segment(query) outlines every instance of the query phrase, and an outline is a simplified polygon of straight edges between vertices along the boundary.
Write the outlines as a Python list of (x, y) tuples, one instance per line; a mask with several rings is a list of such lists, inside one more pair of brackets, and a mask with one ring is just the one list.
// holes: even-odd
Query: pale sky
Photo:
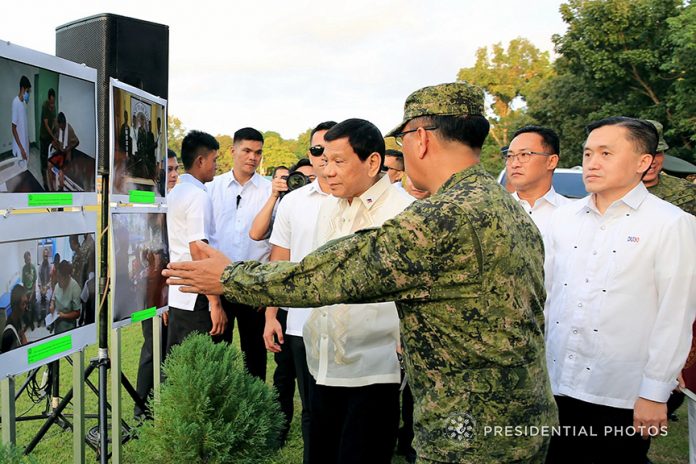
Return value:
[(168, 25), (170, 35), (169, 114), (180, 118), (187, 129), (197, 129), (216, 134), (232, 134), (238, 127), (251, 126), (263, 131), (275, 130), (285, 138), (294, 138), (303, 131), (327, 119), (339, 121), (352, 117), (368, 118), (385, 133), (401, 121), (404, 99), (413, 91), (423, 86), (454, 81), (459, 68), (473, 65), (477, 48), (523, 36), (541, 49), (552, 51), (551, 35), (566, 31), (559, 12), (560, 0), (537, 0), (533, 2), (514, 0), (490, 0), (484, 3), (465, 0), (388, 0), (313, 1), (303, 0), (227, 2), (202, 0), (186, 1), (135, 0), (101, 1), (68, 0), (61, 2), (40, 0), (17, 12), (0, 16), (0, 39), (50, 54), (55, 54), (55, 28), (71, 21), (101, 13), (113, 13)]

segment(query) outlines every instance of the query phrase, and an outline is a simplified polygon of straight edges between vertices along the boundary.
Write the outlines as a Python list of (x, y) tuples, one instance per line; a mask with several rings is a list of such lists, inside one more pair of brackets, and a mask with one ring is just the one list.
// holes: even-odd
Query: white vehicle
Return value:
[[(554, 171), (553, 180), (553, 186), (556, 192), (566, 197), (575, 199), (582, 198), (588, 195), (582, 179), (582, 167), (578, 166), (571, 168), (558, 168)], [(501, 185), (505, 185), (506, 177), (504, 168), (498, 176), (497, 180)]]

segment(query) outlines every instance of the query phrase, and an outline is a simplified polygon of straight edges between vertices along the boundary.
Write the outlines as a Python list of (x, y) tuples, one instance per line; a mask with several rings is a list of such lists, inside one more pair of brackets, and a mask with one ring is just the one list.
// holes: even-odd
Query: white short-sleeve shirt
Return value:
[[(26, 108), (24, 103), (16, 95), (12, 102), (12, 122), (16, 127), (17, 132), (20, 141), (27, 155), (29, 154), (29, 140)], [(13, 135), (12, 138), (12, 149), (13, 155), (17, 157), (21, 156), (21, 152)]]
[[(299, 262), (314, 249), (315, 234), (320, 207), (326, 201), (336, 201), (336, 198), (322, 191), (317, 180), (310, 184), (289, 193), (280, 201), (278, 205), (270, 241), (271, 245), (278, 246), (290, 250), (290, 261)], [(286, 334), (301, 337), (304, 324), (310, 313), (311, 308), (282, 308), (288, 311)]]
[[(190, 174), (185, 174), (179, 177), (179, 182), (167, 195), (168, 210), (167, 223), (170, 251), (170, 261), (175, 262), (192, 260), (189, 243), (198, 240), (209, 240), (214, 231), (213, 212), (211, 200), (206, 191), (206, 186)], [(179, 309), (188, 310), (193, 310), (198, 294), (182, 293), (177, 285), (169, 285), (169, 306)]]

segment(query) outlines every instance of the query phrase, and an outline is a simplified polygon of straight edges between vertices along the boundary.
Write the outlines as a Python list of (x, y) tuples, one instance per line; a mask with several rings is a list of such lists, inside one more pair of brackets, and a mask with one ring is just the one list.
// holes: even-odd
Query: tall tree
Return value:
[(552, 74), (552, 68), (548, 52), (542, 52), (525, 38), (516, 38), (509, 43), (506, 51), (501, 43), (493, 44), (489, 53), (488, 47), (478, 48), (476, 55), (476, 62), (473, 67), (460, 69), (457, 79), (482, 87), (492, 101), (491, 108), (492, 114), (489, 118), (491, 125), (490, 135), (498, 149), (508, 145), (510, 135), (515, 129), (530, 121), (525, 113), (524, 102), (529, 94), (537, 90), (541, 82)]
[(167, 123), (168, 124), (167, 131), (168, 147), (176, 152), (180, 158), (181, 152), (181, 144), (185, 135), (186, 130), (181, 121), (181, 120), (174, 116), (168, 114)]
[(218, 175), (229, 171), (233, 166), (232, 152), (233, 138), (229, 135), (219, 134), (215, 136), (220, 146), (218, 153), (219, 153), (216, 172)]
[[(568, 25), (566, 33), (552, 37), (559, 57), (555, 63), (555, 76), (542, 82), (540, 88), (528, 98), (529, 114), (543, 124), (551, 126), (560, 132), (562, 144), (561, 164), (565, 166), (579, 163), (581, 159), (581, 146), (585, 137), (582, 129), (590, 120), (617, 115), (656, 119), (664, 124), (669, 145), (676, 147), (669, 153), (684, 154), (691, 149), (693, 125), (688, 126), (689, 114), (692, 118), (696, 112), (694, 105), (683, 105), (696, 91), (693, 81), (684, 77), (693, 73), (694, 32), (693, 17), (686, 16), (691, 7), (685, 8), (681, 0), (568, 0), (560, 9), (563, 19)], [(683, 53), (677, 57), (678, 49)]]

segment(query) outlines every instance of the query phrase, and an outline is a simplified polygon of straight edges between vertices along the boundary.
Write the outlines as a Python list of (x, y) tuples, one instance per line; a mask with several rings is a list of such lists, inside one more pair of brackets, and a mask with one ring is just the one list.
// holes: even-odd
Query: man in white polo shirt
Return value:
[[(167, 223), (170, 248), (170, 258), (172, 262), (196, 260), (198, 256), (194, 242), (198, 240), (208, 241), (214, 232), (212, 204), (206, 190), (204, 183), (212, 180), (215, 174), (219, 145), (212, 135), (198, 131), (190, 131), (182, 141), (181, 156), (186, 173), (179, 178), (179, 182), (167, 195), (168, 206)], [(227, 318), (220, 303), (220, 297), (179, 292), (179, 286), (171, 285), (169, 289), (169, 303), (167, 353), (174, 346), (181, 343), (185, 337), (194, 332), (209, 333), (215, 342), (224, 340), (227, 327)]]
[[(268, 262), (270, 247), (268, 240), (254, 241), (249, 236), (249, 230), (254, 219), (268, 199), (272, 192), (271, 182), (255, 172), (261, 163), (264, 141), (263, 136), (258, 130), (248, 127), (236, 131), (233, 137), (233, 169), (226, 173), (217, 176), (206, 185), (213, 205), (214, 222), (216, 231), (212, 238), (211, 245), (218, 249), (230, 259), (236, 261), (250, 261)], [(221, 297), (222, 304), (229, 319), (230, 341), (235, 318), (239, 325), (240, 345), (243, 352), (245, 365), (250, 374), (264, 380), (266, 376), (266, 351), (263, 339), (263, 333), (265, 320), (263, 312), (256, 308), (238, 304)]]
[(667, 426), (666, 402), (677, 383), (677, 377), (686, 359), (691, 340), (691, 325), (696, 315), (696, 218), (649, 193), (641, 180), (651, 164), (658, 140), (656, 129), (647, 121), (615, 116), (588, 125), (583, 157), (583, 179), (590, 196), (559, 208), (554, 214), (549, 228), (545, 267), (547, 298), (545, 309), (548, 372), (558, 407), (562, 434), (552, 436), (547, 463), (646, 463), (650, 436), (665, 435)]
[[(279, 308), (268, 307), (265, 314), (266, 322), (264, 337), (266, 348), (274, 353), (277, 366), (274, 376), (274, 385), (278, 391), (282, 411), (285, 416), (285, 426), (281, 434), (281, 441), (285, 441), (292, 420), (294, 397), (294, 383), (296, 378), (302, 406), (302, 432), (304, 443), (304, 463), (308, 462), (310, 419), (311, 404), (310, 399), (310, 391), (314, 380), (308, 370), (305, 347), (302, 335), (304, 324), (310, 313), (311, 308)], [(324, 134), (336, 124), (333, 120), (321, 123), (311, 131), (310, 137), (309, 160), (316, 176), (312, 183), (289, 193), (279, 203), (270, 240), (272, 246), (270, 260), (298, 262), (315, 249), (315, 234), (320, 206), (326, 201), (333, 201), (323, 170), (326, 163), (323, 153), (324, 149)]]
[[(309, 370), (317, 382), (312, 392), (312, 404), (310, 426), (310, 461), (323, 463), (354, 462), (389, 463), (395, 446), (398, 425), (400, 372), (397, 354), (399, 339), (399, 319), (393, 302), (313, 308), (304, 326), (303, 333)], [(360, 119), (348, 119), (331, 128), (324, 136), (327, 162), (324, 172), (331, 191), (338, 201), (322, 203), (317, 222), (316, 244), (320, 245), (366, 228), (377, 227), (400, 213), (413, 201), (392, 187), (389, 177), (381, 174), (385, 149), (384, 140), (379, 130), (370, 122)]]
[(572, 201), (554, 191), (552, 183), (553, 174), (559, 160), (560, 146), (558, 135), (551, 129), (539, 126), (525, 126), (515, 132), (508, 148), (502, 153), (506, 164), (506, 176), (507, 182), (514, 190), (513, 197), (531, 218), (544, 237), (552, 215), (556, 208)]

